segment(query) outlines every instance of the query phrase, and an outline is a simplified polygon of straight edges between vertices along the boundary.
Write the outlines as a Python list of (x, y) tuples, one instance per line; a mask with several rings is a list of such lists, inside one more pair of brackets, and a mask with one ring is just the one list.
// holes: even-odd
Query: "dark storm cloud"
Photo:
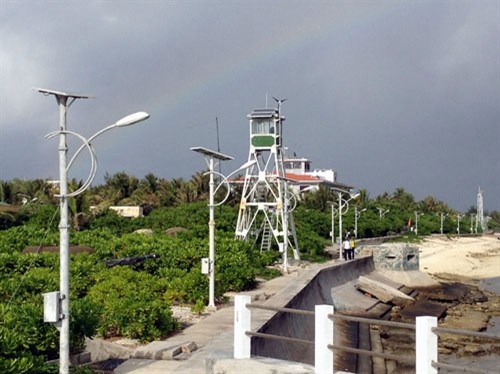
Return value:
[[(167, 178), (188, 177), (205, 167), (204, 161), (188, 147), (199, 145), (216, 148), (215, 117), (219, 119), (221, 150), (236, 157), (224, 167), (228, 170), (246, 161), (248, 150), (248, 128), (246, 116), (254, 107), (264, 106), (267, 94), (290, 99), (285, 103), (285, 142), (290, 151), (311, 159), (314, 167), (337, 169), (341, 181), (369, 191), (372, 196), (402, 186), (420, 199), (431, 194), (462, 211), (474, 204), (478, 185), (484, 190), (486, 210), (500, 209), (499, 151), (500, 105), (500, 4), (496, 1), (460, 2), (255, 2), (51, 2), (3, 1), (0, 5), (0, 110), (0, 179), (55, 177), (57, 168), (56, 142), (43, 140), (43, 135), (57, 128), (58, 114), (55, 100), (31, 91), (36, 86), (93, 94), (97, 99), (75, 102), (68, 113), (68, 127), (87, 136), (131, 112), (146, 110), (152, 115), (146, 124), (114, 132), (95, 142), (100, 165), (98, 176), (123, 170), (141, 177), (150, 171)], [(85, 165), (75, 168), (76, 177), (85, 177)]]

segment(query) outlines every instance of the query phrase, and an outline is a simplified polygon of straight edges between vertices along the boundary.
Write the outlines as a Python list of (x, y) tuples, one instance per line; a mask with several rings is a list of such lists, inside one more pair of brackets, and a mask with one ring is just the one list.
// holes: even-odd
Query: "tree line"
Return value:
[[(358, 237), (369, 237), (397, 233), (414, 228), (418, 223), (420, 234), (427, 234), (443, 232), (449, 234), (477, 233), (475, 219), (476, 207), (472, 206), (465, 212), (458, 212), (431, 195), (417, 202), (413, 195), (399, 186), (391, 193), (387, 191), (371, 199), (366, 189), (360, 189), (358, 198), (352, 201), (342, 209), (346, 229), (354, 230), (356, 211), (358, 218)], [(190, 179), (176, 178), (168, 180), (148, 172), (141, 180), (123, 171), (111, 175), (106, 173), (103, 184), (93, 186), (80, 195), (70, 199), (69, 204), (70, 212), (74, 218), (79, 214), (89, 214), (91, 206), (94, 212), (103, 212), (113, 205), (142, 206), (146, 215), (153, 209), (163, 207), (172, 207), (195, 202), (207, 201), (209, 193), (209, 175), (205, 172), (197, 172)], [(24, 180), (16, 178), (10, 181), (0, 181), (0, 229), (18, 225), (24, 216), (15, 212), (27, 214), (37, 206), (47, 204), (58, 205), (57, 185), (42, 179)], [(306, 192), (300, 195), (298, 206), (307, 209), (313, 209), (324, 214), (326, 221), (338, 219), (337, 193), (323, 186), (318, 190)], [(494, 230), (500, 228), (500, 211), (485, 211), (489, 229)], [(240, 188), (234, 185), (231, 196), (227, 204), (234, 205), (239, 201)], [(73, 179), (68, 182), (70, 190), (77, 190), (84, 182)]]

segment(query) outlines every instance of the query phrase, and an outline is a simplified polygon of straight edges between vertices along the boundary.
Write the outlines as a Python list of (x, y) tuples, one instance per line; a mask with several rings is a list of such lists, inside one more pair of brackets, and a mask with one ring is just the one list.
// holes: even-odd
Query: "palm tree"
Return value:
[(329, 201), (336, 201), (336, 197), (335, 197), (333, 192), (327, 187), (320, 185), (318, 189), (313, 191), (303, 193), (301, 196), (301, 200), (306, 207), (312, 209), (316, 209), (322, 211), (327, 211), (330, 206)]
[(399, 204), (400, 208), (404, 210), (409, 210), (413, 209), (414, 203), (415, 203), (413, 195), (405, 190), (405, 189), (401, 187), (397, 187), (392, 195), (392, 199)]
[(119, 201), (130, 197), (134, 191), (138, 188), (139, 182), (137, 178), (133, 176), (130, 176), (124, 172), (119, 172), (111, 176), (105, 174), (105, 186), (109, 193), (108, 196), (112, 199), (114, 204), (117, 204)]
[(151, 193), (156, 193), (159, 185), (158, 181), (160, 180), (152, 173), (149, 173), (145, 175), (145, 176), (140, 182), (140, 187), (143, 187), (147, 191)]
[(361, 188), (363, 189), (359, 189), (359, 196), (357, 200), (361, 206), (362, 206), (366, 205), (369, 201), (369, 194), (366, 188)]
[(204, 172), (197, 172), (196, 174), (192, 176), (191, 181), (195, 190), (196, 199), (200, 200), (204, 200), (208, 199), (209, 190), (210, 186), (209, 187), (210, 178), (209, 174), (208, 174)]

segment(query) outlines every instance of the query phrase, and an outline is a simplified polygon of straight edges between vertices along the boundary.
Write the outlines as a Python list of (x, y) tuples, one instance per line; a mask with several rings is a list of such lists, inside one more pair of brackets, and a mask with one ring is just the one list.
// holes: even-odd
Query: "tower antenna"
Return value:
[[(216, 121), (216, 126), (217, 144), (217, 150), (220, 154), (220, 150), (219, 133), (219, 129), (218, 118), (217, 115), (215, 119)], [(222, 163), (218, 162), (219, 173), (221, 173), (221, 164)]]

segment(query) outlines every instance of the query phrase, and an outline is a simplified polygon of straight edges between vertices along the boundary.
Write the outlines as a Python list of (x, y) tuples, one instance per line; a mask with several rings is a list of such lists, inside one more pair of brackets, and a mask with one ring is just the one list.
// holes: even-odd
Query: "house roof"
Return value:
[(302, 183), (315, 183), (313, 184), (321, 183), (323, 180), (320, 178), (312, 175), (306, 174), (301, 174), (286, 172), (285, 175), (286, 179), (287, 179), (293, 182)]

